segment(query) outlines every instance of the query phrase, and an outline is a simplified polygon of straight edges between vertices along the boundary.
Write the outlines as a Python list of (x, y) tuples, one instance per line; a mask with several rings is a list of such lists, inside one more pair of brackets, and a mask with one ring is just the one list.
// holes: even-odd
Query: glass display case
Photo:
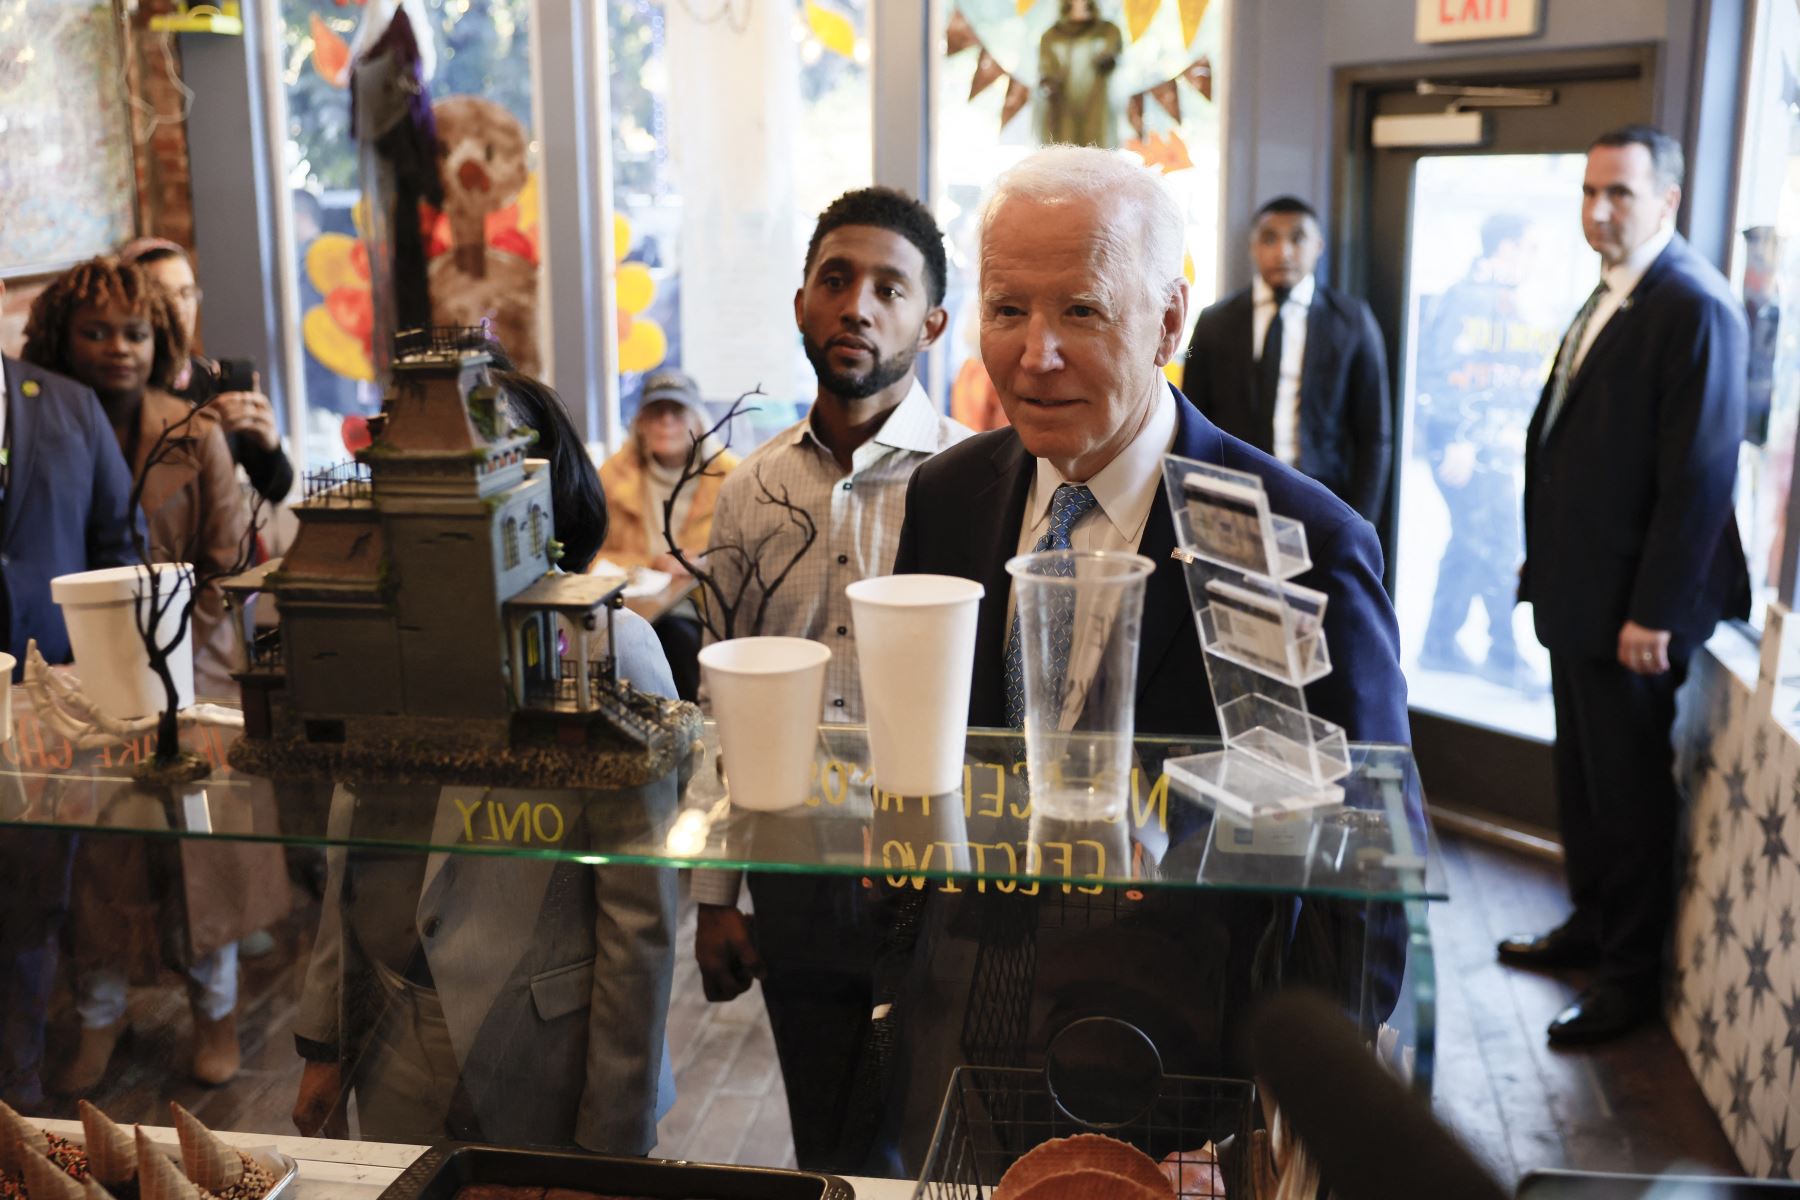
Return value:
[[(1019, 734), (971, 729), (961, 792), (931, 797), (885, 795), (872, 786), (865, 729), (821, 726), (810, 792), (784, 812), (734, 812), (727, 797), (713, 726), (677, 772), (639, 788), (606, 792), (253, 778), (227, 766), (231, 727), (188, 725), (183, 740), (216, 764), (209, 778), (171, 790), (133, 780), (148, 743), (81, 748), (50, 732), (15, 688), (13, 740), (0, 747), (0, 870), (13, 914), (43, 913), (35, 931), (61, 950), (43, 1078), (53, 1083), (79, 1044), (97, 964), (131, 982), (184, 968), (197, 1006), (205, 921), (194, 850), (263, 844), (261, 864), (223, 873), (244, 895), (285, 861), (300, 900), (276, 955), (243, 964), (258, 993), (239, 1036), (258, 1096), (197, 1111), (221, 1130), (284, 1136), (308, 1060), (337, 1068), (329, 1131), (371, 1142), (437, 1142), (412, 1131), (435, 1122), (463, 1140), (704, 1158), (691, 1140), (674, 1144), (655, 1124), (673, 1099), (667, 1063), (688, 1030), (668, 1009), (697, 1004), (677, 967), (692, 909), (679, 887), (687, 867), (839, 882), (875, 915), (874, 1020), (844, 1105), (882, 1169), (839, 1172), (921, 1179), (956, 1067), (1042, 1072), (1053, 1041), (1072, 1023), (1102, 1016), (1140, 1031), (1168, 1078), (1249, 1079), (1239, 1037), (1247, 1010), (1269, 990), (1303, 984), (1328, 990), (1387, 1062), (1428, 1093), (1435, 1037), (1433, 963), (1424, 905), (1447, 894), (1409, 751), (1353, 744), (1343, 806), (1252, 822), (1208, 805), (1163, 773), (1164, 760), (1217, 748), (1205, 739), (1137, 738), (1130, 803), (1122, 821), (1063, 822), (1032, 813)], [(206, 1102), (173, 1035), (169, 1045), (85, 1090), (118, 1121), (167, 1124), (167, 1101)], [(459, 1075), (449, 1113), (410, 1114), (404, 1062), (415, 1061), (388, 1018), (423, 986), (442, 1001), (444, 1046), (421, 1053)], [(50, 1091), (26, 1115), (71, 1118), (77, 1096)], [(141, 937), (96, 937), (94, 926), (119, 923)]]

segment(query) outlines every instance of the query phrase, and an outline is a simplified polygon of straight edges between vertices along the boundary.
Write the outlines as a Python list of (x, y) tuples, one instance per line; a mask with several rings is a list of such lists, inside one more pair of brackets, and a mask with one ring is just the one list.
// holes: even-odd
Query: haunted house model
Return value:
[(535, 433), (507, 426), (505, 399), (491, 377), (480, 330), (434, 329), (397, 336), (392, 382), (370, 444), (354, 461), (309, 477), (289, 553), (223, 584), (235, 606), (258, 591), (277, 597), (281, 625), (247, 647), (240, 680), (246, 727), (229, 758), (237, 769), (268, 777), (317, 776), (533, 787), (631, 787), (656, 779), (686, 759), (701, 724), (695, 707), (635, 691), (618, 679), (611, 632), (622, 586), (613, 578), (558, 574), (547, 463), (527, 457)]

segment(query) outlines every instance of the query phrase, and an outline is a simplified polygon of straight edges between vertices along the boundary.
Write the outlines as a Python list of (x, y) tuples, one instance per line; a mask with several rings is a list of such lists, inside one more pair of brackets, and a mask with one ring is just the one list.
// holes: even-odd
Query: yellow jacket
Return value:
[[(598, 470), (608, 509), (608, 533), (600, 551), (600, 556), (627, 568), (647, 564), (652, 557), (644, 523), (646, 500), (645, 469), (635, 444), (629, 444), (607, 459)], [(726, 452), (707, 474), (686, 484), (693, 496), (681, 528), (677, 532), (677, 544), (693, 558), (703, 553), (707, 547), (717, 499), (725, 475), (737, 465), (738, 458)]]

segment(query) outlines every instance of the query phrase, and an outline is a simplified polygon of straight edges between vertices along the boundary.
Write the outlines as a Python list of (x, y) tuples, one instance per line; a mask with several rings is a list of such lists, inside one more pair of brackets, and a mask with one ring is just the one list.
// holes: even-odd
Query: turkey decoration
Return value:
[[(537, 175), (529, 166), (529, 137), (520, 122), (501, 106), (478, 97), (456, 94), (433, 104), (439, 144), (439, 167), (445, 198), (441, 211), (422, 204), (419, 217), (426, 240), (433, 319), (437, 324), (476, 325), (487, 319), (520, 370), (536, 375), (542, 367), (537, 319), (538, 272), (541, 255)], [(303, 337), (313, 356), (341, 377), (373, 380), (373, 312), (363, 210), (355, 212), (357, 236), (324, 232), (306, 247), (305, 270), (323, 299), (303, 317)], [(312, 68), (335, 86), (345, 85), (351, 53), (347, 43), (314, 15)]]

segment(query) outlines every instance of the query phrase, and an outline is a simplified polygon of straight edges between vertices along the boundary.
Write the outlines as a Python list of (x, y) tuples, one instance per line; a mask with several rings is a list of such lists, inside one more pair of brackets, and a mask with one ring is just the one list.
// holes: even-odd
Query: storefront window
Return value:
[(1416, 708), (1518, 734), (1551, 737), (1547, 655), (1534, 637), (1530, 605), (1514, 605), (1522, 556), (1522, 504), (1526, 430), (1563, 332), (1598, 276), (1599, 264), (1574, 217), (1585, 167), (1584, 154), (1427, 156), (1419, 161), (1414, 178), (1403, 383), (1402, 471), (1395, 595), (1411, 701)]
[(816, 215), (840, 193), (872, 182), (872, 148), (868, 26), (870, 0), (787, 0), (767, 5), (748, 0), (608, 0), (608, 44), (611, 61), (612, 160), (621, 410), (627, 422), (636, 410), (644, 372), (675, 365), (693, 376), (708, 401), (724, 402), (759, 386), (767, 393), (743, 446), (787, 423), (812, 396), (813, 382), (793, 325), (792, 300)]
[(976, 258), (979, 212), (992, 179), (1047, 140), (1079, 140), (1120, 147), (1161, 170), (1187, 217), (1191, 317), (1213, 299), (1217, 274), (1219, 178), (1222, 146), (1219, 110), (1208, 97), (1224, 36), (1226, 0), (1154, 0), (1117, 7), (1109, 0), (949, 0), (947, 58), (940, 72), (935, 160), (942, 184), (937, 214), (949, 240), (950, 268), (946, 306), (950, 315), (944, 354), (952, 413), (981, 429), (1001, 421), (977, 351)]
[(1791, 584), (1797, 564), (1783, 557), (1800, 403), (1800, 178), (1800, 97), (1793, 82), (1800, 77), (1800, 5), (1794, 0), (1767, 0), (1758, 6), (1755, 46), (1739, 181), (1738, 238), (1733, 259), (1734, 288), (1744, 301), (1750, 332), (1747, 429), (1740, 459), (1738, 514), (1753, 590), (1751, 622), (1760, 628), (1767, 603), (1776, 598), (1784, 569)]
[[(548, 324), (538, 299), (539, 232), (530, 43), (531, 0), (423, 0), (435, 70), (429, 85), (439, 129), (445, 201), (441, 209), (423, 209), (434, 319), (444, 324), (475, 324), (486, 318), (521, 368), (536, 373)], [(336, 0), (282, 0), (283, 73), (287, 111), (286, 168), (291, 199), (302, 325), (308, 455), (317, 467), (367, 444), (366, 419), (381, 407), (375, 378), (368, 262), (363, 242), (356, 144), (350, 136), (349, 62), (361, 20), (381, 6), (347, 6)]]

